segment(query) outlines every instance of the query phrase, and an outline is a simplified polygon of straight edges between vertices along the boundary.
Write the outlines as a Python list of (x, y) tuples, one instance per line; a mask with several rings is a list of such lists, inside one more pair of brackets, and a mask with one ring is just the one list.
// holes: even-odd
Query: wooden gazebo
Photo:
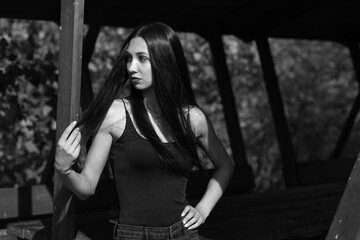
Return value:
[[(313, 198), (332, 196), (336, 207), (343, 188), (341, 184), (336, 186), (336, 197), (328, 185), (309, 191), (303, 188), (299, 191), (295, 190), (299, 185), (298, 171), (296, 165), (296, 159), (270, 50), (268, 41), (268, 37), (324, 40), (342, 43), (349, 48), (354, 65), (358, 83), (360, 83), (360, 19), (357, 14), (360, 10), (360, 4), (347, 0), (331, 0), (327, 1), (313, 0), (285, 0), (273, 1), (263, 0), (251, 1), (247, 0), (199, 1), (181, 1), (173, 2), (157, 0), (150, 1), (140, 0), (136, 2), (109, 0), (96, 1), (72, 0), (14, 0), (1, 2), (0, 17), (56, 21), (61, 27), (60, 52), (60, 68), (57, 117), (57, 138), (70, 121), (77, 119), (80, 107), (85, 110), (93, 96), (90, 83), (88, 66), (100, 28), (104, 25), (128, 27), (133, 27), (144, 21), (163, 21), (178, 31), (198, 33), (206, 39), (210, 45), (227, 127), (232, 149), (232, 156), (236, 164), (236, 171), (229, 190), (232, 194), (251, 189), (253, 185), (253, 175), (248, 164), (230, 79), (225, 58), (222, 35), (232, 34), (245, 41), (256, 41), (262, 65), (263, 74), (284, 167), (283, 172), (286, 185), (289, 189), (285, 196), (310, 193)], [(52, 239), (74, 239), (75, 210), (71, 194), (55, 176), (54, 200), (45, 184), (24, 189), (0, 189), (7, 197), (5, 203), (0, 202), (0, 214), (4, 213), (0, 219), (31, 217), (53, 213), (52, 228)], [(351, 194), (357, 194), (353, 187), (360, 181), (360, 176), (354, 167), (351, 180), (347, 187), (334, 221), (327, 239), (340, 238), (345, 230), (349, 240), (356, 238), (359, 227), (344, 227), (346, 221), (360, 223), (360, 214), (354, 214), (346, 219), (341, 218), (350, 211), (345, 208), (350, 204), (354, 207), (360, 204), (349, 200)], [(360, 94), (358, 94), (333, 152), (333, 157), (339, 157), (350, 133), (360, 107)], [(107, 190), (107, 183), (100, 183), (99, 195), (110, 196), (105, 202), (100, 203), (95, 199), (87, 205), (95, 208), (114, 203), (116, 196)], [(293, 231), (275, 234), (272, 239), (297, 236), (299, 232)], [(32, 209), (23, 211), (20, 203), (24, 203), (20, 196), (32, 199), (27, 205)], [(229, 202), (236, 204), (242, 201), (238, 195), (234, 196), (229, 194)], [(247, 205), (253, 202), (261, 204), (260, 198), (247, 196)], [(313, 229), (306, 226), (298, 230), (303, 234), (312, 234)], [(84, 21), (90, 26), (86, 36), (82, 37)], [(231, 239), (231, 233), (224, 234), (218, 239)], [(315, 231), (327, 231), (326, 224), (321, 226)], [(336, 209), (332, 204), (330, 214), (334, 214)], [(226, 203), (218, 206), (226, 209)], [(324, 194), (312, 194), (317, 191)], [(263, 239), (260, 237), (247, 239)]]

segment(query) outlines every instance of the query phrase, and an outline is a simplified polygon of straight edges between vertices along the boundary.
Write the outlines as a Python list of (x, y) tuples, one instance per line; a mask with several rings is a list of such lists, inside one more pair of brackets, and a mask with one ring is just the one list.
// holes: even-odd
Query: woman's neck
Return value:
[(143, 94), (143, 102), (146, 109), (151, 113), (156, 115), (160, 115), (161, 114), (161, 110), (156, 98), (155, 93), (153, 90), (151, 91), (144, 91)]

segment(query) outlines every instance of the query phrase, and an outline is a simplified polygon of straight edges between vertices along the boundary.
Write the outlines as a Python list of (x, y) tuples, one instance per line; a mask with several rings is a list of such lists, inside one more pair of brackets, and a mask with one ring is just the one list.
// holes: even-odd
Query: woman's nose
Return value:
[(128, 64), (128, 69), (129, 73), (136, 73), (137, 72), (137, 68), (135, 62), (136, 61), (130, 61)]

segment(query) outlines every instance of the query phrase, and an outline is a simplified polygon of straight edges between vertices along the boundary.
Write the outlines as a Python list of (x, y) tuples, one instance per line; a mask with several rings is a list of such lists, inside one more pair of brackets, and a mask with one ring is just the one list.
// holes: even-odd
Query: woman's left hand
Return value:
[(205, 222), (205, 218), (201, 212), (197, 209), (189, 205), (187, 205), (183, 211), (181, 215), (183, 218), (183, 223), (186, 228), (190, 229), (194, 229), (198, 227)]

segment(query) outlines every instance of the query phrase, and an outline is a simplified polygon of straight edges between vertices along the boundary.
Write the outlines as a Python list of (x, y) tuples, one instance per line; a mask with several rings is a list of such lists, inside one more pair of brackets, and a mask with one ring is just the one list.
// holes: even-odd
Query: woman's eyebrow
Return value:
[(149, 55), (149, 53), (148, 52), (144, 52), (140, 51), (141, 52), (136, 52), (137, 55), (146, 54), (144, 55)]
[[(139, 51), (141, 52), (136, 52), (135, 55), (145, 55), (149, 56), (149, 53), (147, 52)], [(126, 50), (126, 55), (130, 55), (131, 57), (132, 53), (128, 51), (127, 51)]]

